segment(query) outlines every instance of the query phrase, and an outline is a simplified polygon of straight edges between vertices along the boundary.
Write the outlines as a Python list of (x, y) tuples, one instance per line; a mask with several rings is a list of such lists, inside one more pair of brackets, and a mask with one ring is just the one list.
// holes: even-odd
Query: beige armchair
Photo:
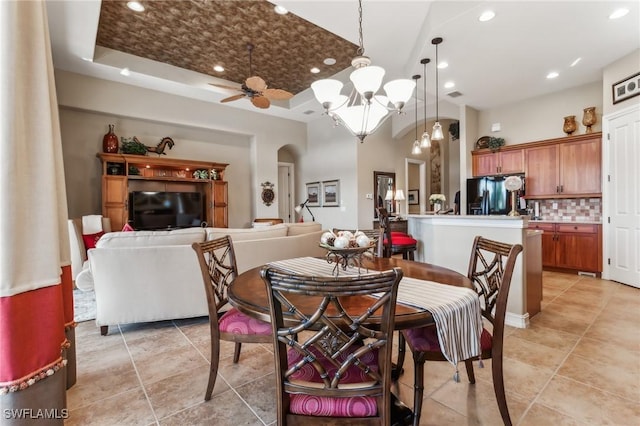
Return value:
[[(70, 245), (70, 247), (72, 278), (75, 283), (77, 275), (82, 271), (84, 263), (87, 259), (86, 249), (83, 238), (82, 222), (82, 218), (68, 219), (68, 226)], [(111, 232), (111, 228), (110, 219), (103, 217), (102, 220), (102, 227), (104, 232)]]

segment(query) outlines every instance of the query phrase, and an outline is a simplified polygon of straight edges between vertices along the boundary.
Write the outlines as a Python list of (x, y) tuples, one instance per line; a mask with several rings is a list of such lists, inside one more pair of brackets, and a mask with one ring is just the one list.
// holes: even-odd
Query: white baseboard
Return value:
[(506, 325), (518, 328), (528, 328), (529, 324), (529, 314), (527, 313), (520, 315), (507, 312), (505, 318), (505, 323)]

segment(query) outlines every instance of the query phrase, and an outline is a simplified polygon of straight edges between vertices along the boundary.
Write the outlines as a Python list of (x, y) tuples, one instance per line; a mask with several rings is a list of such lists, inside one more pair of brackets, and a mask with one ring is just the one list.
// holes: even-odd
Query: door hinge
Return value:
[(610, 224), (611, 223), (610, 218), (609, 216), (607, 219), (608, 224), (609, 223)]
[(611, 134), (607, 133), (607, 140), (610, 140), (610, 135)]
[(611, 260), (612, 259), (608, 258), (608, 265), (611, 265)]
[(611, 176), (609, 175), (607, 175), (607, 178), (608, 182), (611, 182)]

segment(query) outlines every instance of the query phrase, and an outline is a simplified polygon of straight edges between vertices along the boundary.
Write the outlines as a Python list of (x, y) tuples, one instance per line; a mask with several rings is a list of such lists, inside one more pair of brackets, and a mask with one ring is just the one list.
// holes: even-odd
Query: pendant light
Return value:
[(416, 88), (415, 92), (415, 141), (414, 141), (411, 153), (414, 155), (418, 155), (422, 154), (421, 144), (418, 138), (418, 125), (417, 118), (418, 114), (417, 105), (417, 82), (421, 75), (415, 75), (412, 77), (415, 81)]
[(435, 61), (436, 67), (436, 121), (433, 127), (431, 140), (441, 140), (444, 138), (442, 128), (439, 122), (439, 100), (438, 95), (439, 91), (438, 70), (438, 45), (444, 40), (440, 37), (432, 38), (432, 44), (434, 44), (436, 48), (436, 57)]
[(430, 148), (431, 144), (431, 140), (428, 132), (427, 131), (426, 117), (427, 117), (426, 109), (427, 101), (427, 86), (426, 82), (427, 78), (426, 71), (426, 66), (431, 60), (427, 58), (425, 58), (420, 61), (423, 65), (423, 69), (424, 79), (423, 83), (424, 95), (424, 131), (421, 138), (420, 143), (420, 148), (425, 149)]

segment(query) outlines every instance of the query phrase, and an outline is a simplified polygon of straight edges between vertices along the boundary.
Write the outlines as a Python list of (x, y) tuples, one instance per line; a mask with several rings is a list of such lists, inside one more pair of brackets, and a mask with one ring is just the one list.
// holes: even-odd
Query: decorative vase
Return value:
[(592, 133), (592, 127), (597, 121), (597, 117), (595, 111), (595, 107), (588, 107), (583, 110), (584, 112), (582, 120), (582, 124), (586, 126), (586, 130), (585, 133)]
[(114, 125), (109, 123), (109, 132), (103, 136), (103, 152), (108, 153), (117, 153), (119, 146), (118, 138), (114, 132)]
[(442, 204), (437, 202), (435, 204), (434, 202), (433, 208), (435, 213), (439, 212), (442, 208)]
[(563, 130), (569, 137), (576, 130), (577, 126), (574, 115), (564, 117), (564, 121)]

